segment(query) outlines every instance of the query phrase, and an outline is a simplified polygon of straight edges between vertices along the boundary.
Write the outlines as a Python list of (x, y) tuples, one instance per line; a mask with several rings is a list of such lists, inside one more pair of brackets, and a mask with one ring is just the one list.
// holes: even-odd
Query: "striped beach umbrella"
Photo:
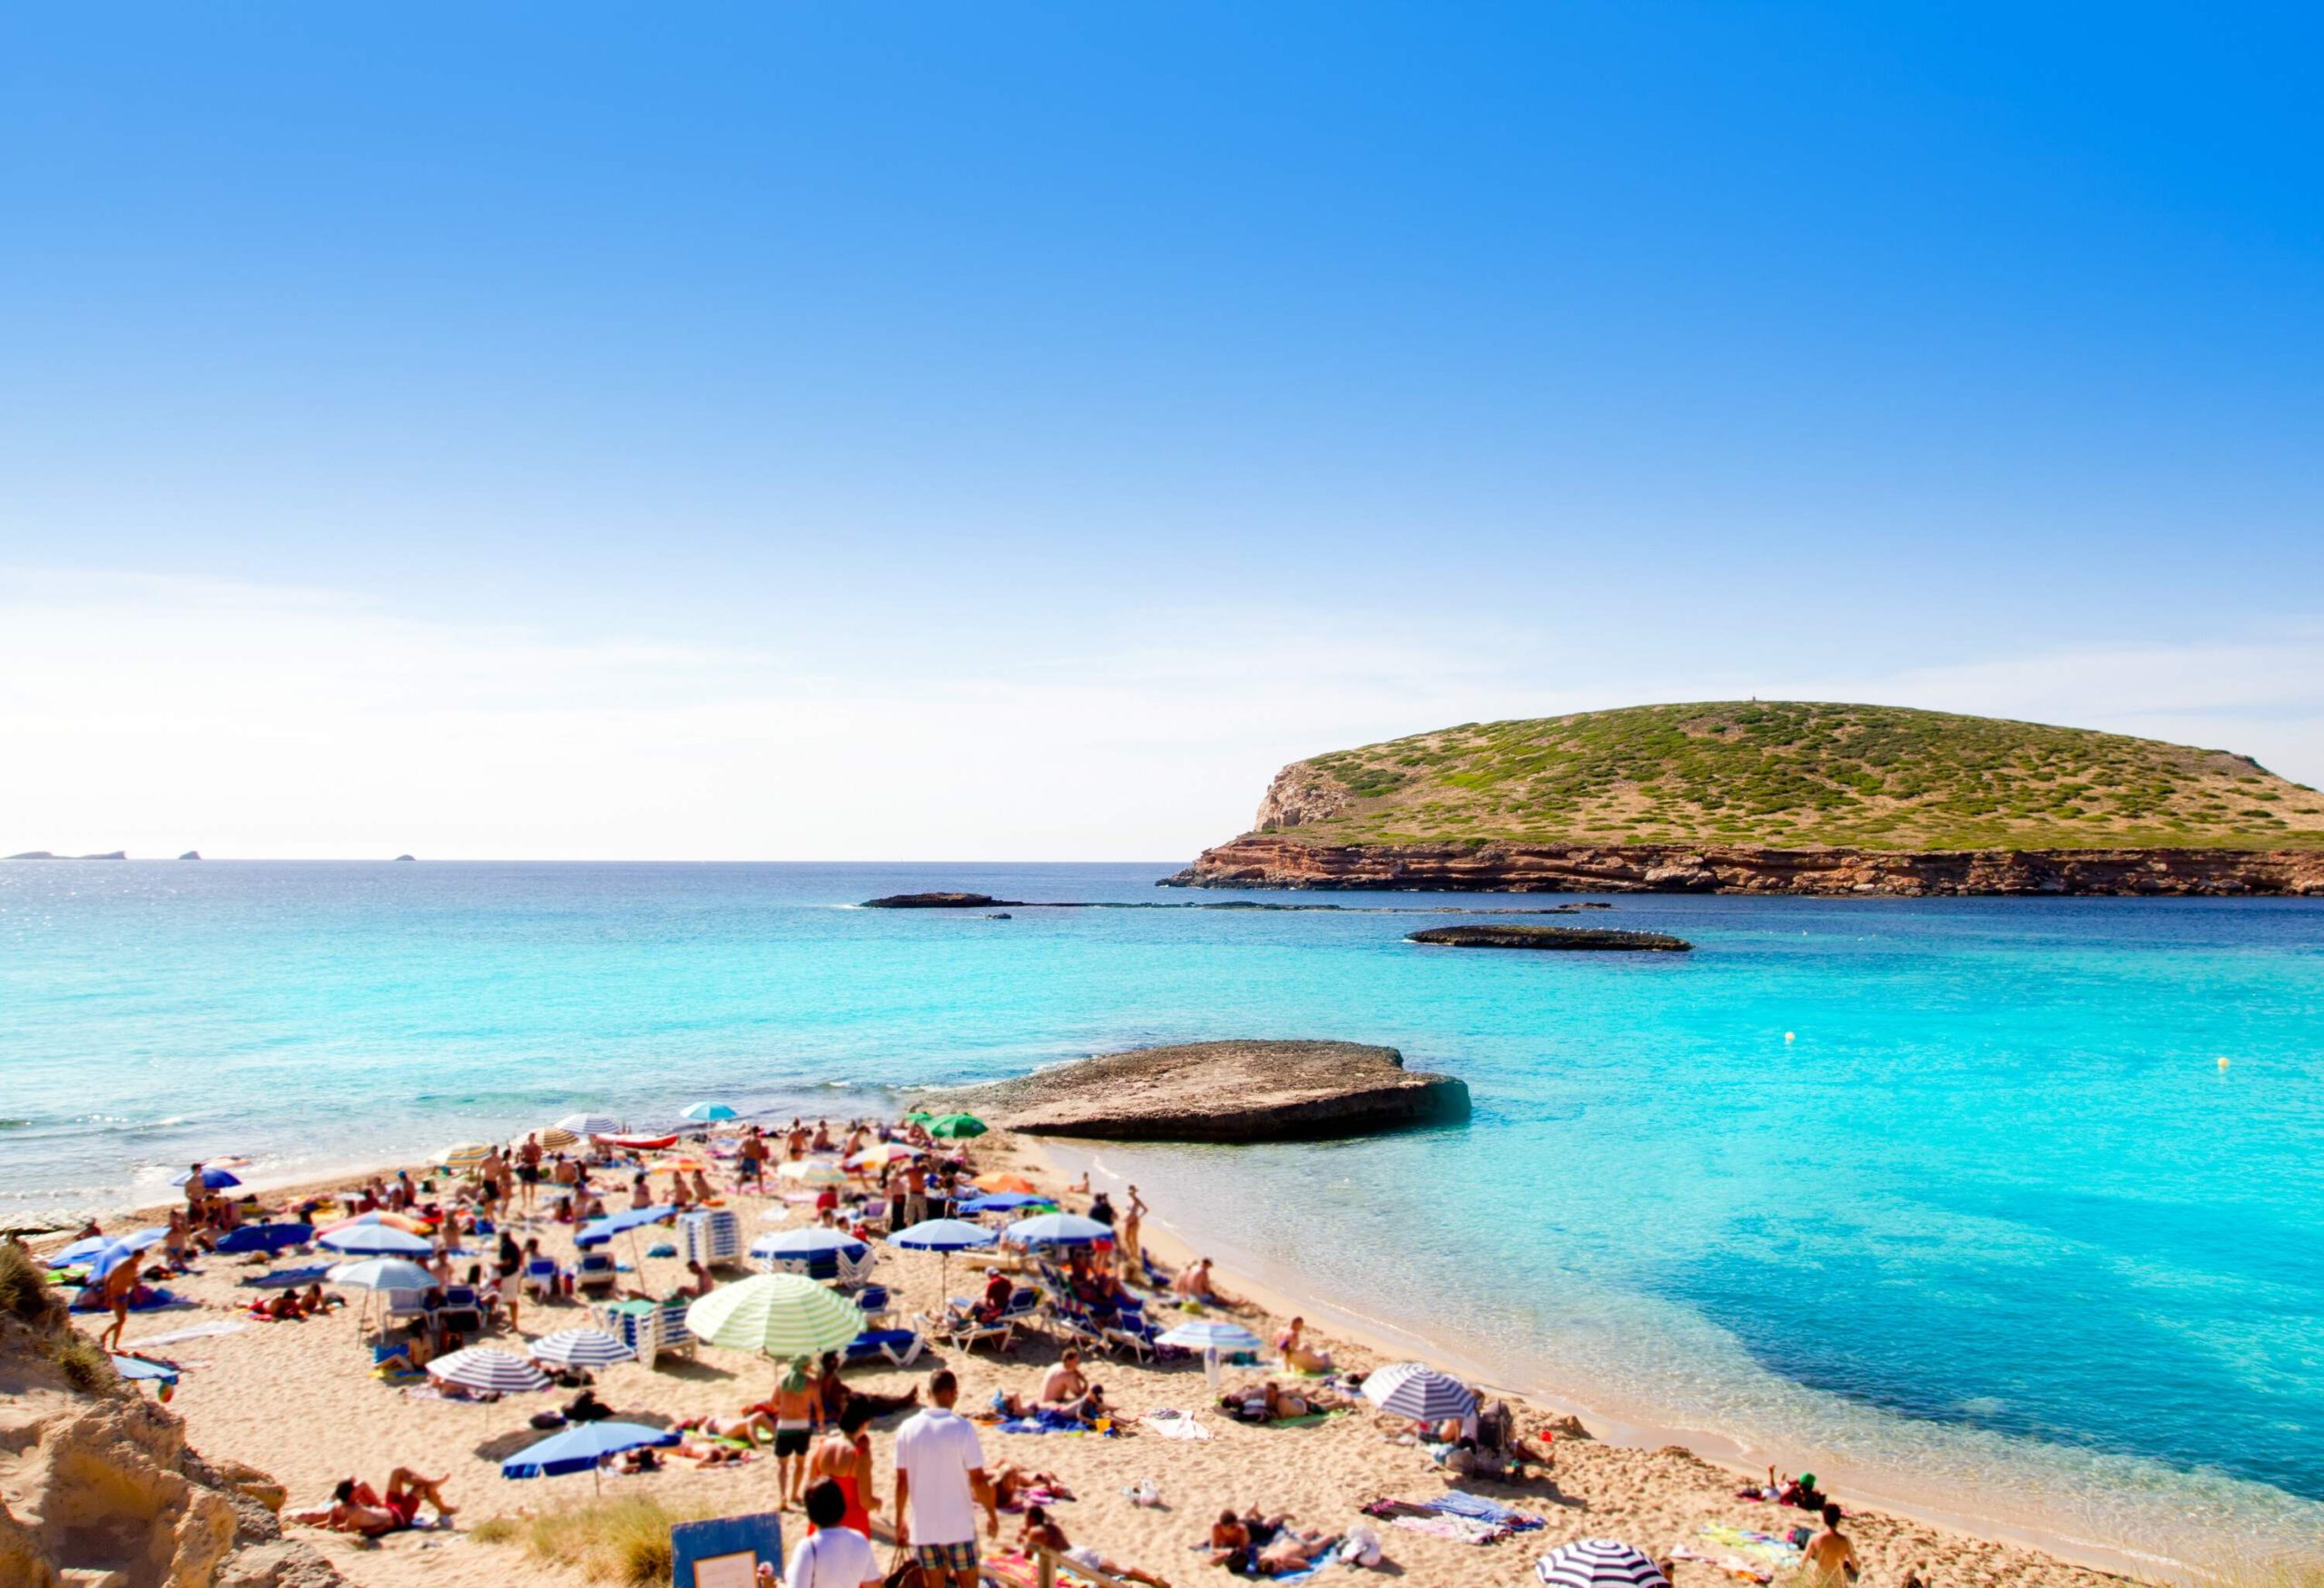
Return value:
[(556, 1121), (556, 1128), (581, 1136), (610, 1135), (618, 1134), (622, 1129), (620, 1122), (606, 1115), (582, 1112), (569, 1115)]
[(466, 1172), (481, 1166), (494, 1150), (490, 1144), (475, 1141), (465, 1141), (448, 1148), (439, 1152), (433, 1161), (452, 1172)]
[(853, 1304), (813, 1280), (796, 1275), (762, 1274), (715, 1288), (687, 1308), (686, 1327), (698, 1339), (726, 1348), (761, 1352), (781, 1357), (812, 1356), (846, 1347), (864, 1329), (863, 1314)]
[(320, 1233), (329, 1235), (353, 1228), (374, 1227), (385, 1227), (418, 1236), (425, 1236), (430, 1233), (430, 1228), (425, 1221), (408, 1215), (382, 1210), (374, 1210), (340, 1220), (323, 1227)]
[(539, 1146), (546, 1149), (554, 1150), (570, 1147), (576, 1144), (578, 1139), (573, 1132), (558, 1125), (551, 1125), (533, 1133)]
[(1562, 1545), (1536, 1562), (1535, 1574), (1551, 1588), (1669, 1588), (1663, 1573), (1646, 1553), (1628, 1543), (1588, 1538)]
[(557, 1366), (596, 1368), (634, 1360), (637, 1353), (615, 1336), (595, 1327), (573, 1327), (544, 1336), (533, 1342), (528, 1352), (535, 1361)]
[(511, 1353), (488, 1347), (468, 1347), (429, 1360), (425, 1371), (440, 1381), (474, 1390), (506, 1394), (540, 1391), (550, 1387), (552, 1381), (537, 1365)]
[(845, 1167), (852, 1169), (877, 1169), (891, 1163), (922, 1156), (922, 1150), (900, 1142), (884, 1142), (876, 1144), (845, 1160)]
[(1366, 1377), (1361, 1389), (1365, 1397), (1390, 1414), (1432, 1423), (1469, 1416), (1476, 1408), (1476, 1396), (1459, 1380), (1420, 1363), (1403, 1363), (1382, 1367)]
[(1219, 1319), (1196, 1319), (1178, 1324), (1157, 1337), (1157, 1342), (1187, 1350), (1231, 1354), (1259, 1350), (1262, 1343), (1257, 1336), (1240, 1324)]
[(777, 1169), (778, 1179), (806, 1188), (837, 1187), (846, 1183), (846, 1173), (835, 1160), (826, 1158), (811, 1158), (803, 1159), (784, 1161)]

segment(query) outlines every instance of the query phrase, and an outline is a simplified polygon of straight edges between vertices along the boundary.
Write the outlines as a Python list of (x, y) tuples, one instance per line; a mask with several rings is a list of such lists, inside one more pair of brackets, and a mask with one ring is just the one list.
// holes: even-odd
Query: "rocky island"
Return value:
[(1010, 1129), (1039, 1135), (1127, 1140), (1249, 1142), (1344, 1137), (1468, 1118), (1469, 1089), (1455, 1077), (1406, 1070), (1396, 1049), (1329, 1041), (1219, 1041), (1108, 1054), (960, 1094), (952, 1100)]
[(1408, 934), (1407, 941), (1426, 945), (1538, 951), (1619, 952), (1689, 952), (1694, 944), (1673, 935), (1651, 932), (1521, 925), (1461, 925), (1423, 930)]
[(1261, 888), (1639, 893), (1678, 892), (1883, 895), (1987, 894), (2324, 894), (2324, 796), (2232, 754), (2076, 729), (1883, 706), (1747, 702), (1637, 707), (1555, 718), (1470, 725), (1297, 762), (1278, 773), (1262, 802), (1254, 831), (1206, 852), (1165, 885)]
[(981, 893), (957, 892), (930, 892), (889, 895), (864, 901), (860, 907), (870, 909), (976, 909), (1023, 904), (1022, 901), (1000, 899)]

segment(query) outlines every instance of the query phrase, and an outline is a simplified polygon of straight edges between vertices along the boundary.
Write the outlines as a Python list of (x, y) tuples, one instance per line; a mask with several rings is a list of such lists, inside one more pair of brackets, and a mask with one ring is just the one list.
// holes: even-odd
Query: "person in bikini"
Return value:
[(421, 1503), (433, 1506), (440, 1521), (448, 1521), (457, 1511), (444, 1502), (440, 1493), (441, 1479), (427, 1479), (408, 1468), (399, 1466), (391, 1474), (384, 1495), (355, 1478), (343, 1479), (335, 1488), (330, 1514), (323, 1526), (371, 1538), (415, 1525)]

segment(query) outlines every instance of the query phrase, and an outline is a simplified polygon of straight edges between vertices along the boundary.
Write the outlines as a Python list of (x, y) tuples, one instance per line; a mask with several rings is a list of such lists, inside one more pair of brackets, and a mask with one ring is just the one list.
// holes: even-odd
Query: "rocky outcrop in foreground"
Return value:
[(1689, 952), (1694, 945), (1673, 935), (1647, 932), (1522, 925), (1472, 926), (1428, 929), (1408, 934), (1408, 942), (1433, 945), (1539, 951), (1628, 952)]
[(264, 1473), (235, 1464), (209, 1464), (186, 1447), (182, 1421), (113, 1376), (103, 1352), (72, 1328), (21, 1252), (0, 1251), (0, 1583), (10, 1588), (63, 1588), (66, 1584), (116, 1584), (120, 1588), (329, 1588), (343, 1579), (312, 1546), (283, 1538), (277, 1516), (284, 1494)]
[(1252, 888), (1523, 892), (1717, 893), (1910, 896), (1980, 894), (2251, 895), (2324, 896), (2324, 851), (2247, 851), (2204, 849), (2099, 849), (2030, 851), (1885, 852), (1853, 849), (1782, 850), (1753, 845), (1443, 843), (1341, 845), (1314, 843), (1279, 833), (1251, 833), (1210, 850), (1161, 885)]
[(1406, 1070), (1398, 1050), (1327, 1041), (1221, 1041), (1110, 1054), (978, 1090), (957, 1100), (1007, 1128), (1039, 1135), (1129, 1140), (1245, 1142), (1341, 1137), (1467, 1119), (1471, 1106), (1466, 1084), (1454, 1077)]

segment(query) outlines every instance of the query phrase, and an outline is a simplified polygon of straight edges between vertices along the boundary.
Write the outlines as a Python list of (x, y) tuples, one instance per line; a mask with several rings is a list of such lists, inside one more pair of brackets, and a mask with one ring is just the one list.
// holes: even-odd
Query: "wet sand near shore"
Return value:
[[(1733, 1498), (1736, 1474), (1686, 1451), (1559, 1437), (1550, 1479), (1463, 1485), (1546, 1519), (1546, 1527), (1483, 1547), (1404, 1530), (1361, 1514), (1364, 1503), (1384, 1497), (1424, 1499), (1451, 1486), (1425, 1451), (1404, 1442), (1365, 1405), (1312, 1426), (1246, 1426), (1215, 1410), (1198, 1363), (1152, 1366), (1103, 1359), (1088, 1372), (1131, 1418), (1162, 1408), (1196, 1412), (1207, 1440), (1171, 1440), (1134, 1421), (1118, 1436), (982, 1433), (988, 1463), (1054, 1473), (1077, 1497), (1053, 1508), (1071, 1541), (1184, 1585), (1228, 1580), (1193, 1549), (1220, 1509), (1259, 1506), (1333, 1533), (1363, 1524), (1378, 1531), (1395, 1574), (1414, 1584), (1532, 1584), (1532, 1563), (1556, 1544), (1581, 1537), (1623, 1538), (1659, 1556), (1680, 1548), (1725, 1554), (1700, 1529), (1717, 1524), (1781, 1533), (1807, 1520), (1803, 1513)], [(398, 1464), (447, 1477), (445, 1493), (460, 1512), (452, 1530), (402, 1533), (373, 1546), (303, 1526), (289, 1532), (320, 1547), (352, 1582), (385, 1588), (517, 1583), (579, 1583), (579, 1576), (531, 1560), (519, 1544), (477, 1543), (467, 1531), (486, 1517), (522, 1515), (591, 1498), (586, 1476), (516, 1482), (498, 1476), (498, 1459), (538, 1436), (525, 1419), (568, 1397), (559, 1391), (477, 1405), (415, 1396), (377, 1381), (352, 1320), (343, 1313), (301, 1323), (263, 1323), (161, 1348), (187, 1368), (174, 1399), (196, 1450), (259, 1465), (285, 1484), (292, 1507), (323, 1502), (337, 1479), (358, 1475), (378, 1484)], [(1897, 1588), (1914, 1572), (1930, 1587), (2096, 1588), (2120, 1580), (2037, 1550), (1851, 1505), (1847, 1528), (1866, 1565), (1862, 1588)], [(732, 1413), (770, 1391), (774, 1367), (758, 1356), (703, 1346), (696, 1357), (601, 1371), (597, 1393), (618, 1415)], [(1011, 1356), (932, 1349), (908, 1368), (850, 1369), (847, 1380), (861, 1390), (896, 1396), (920, 1386), (940, 1361), (961, 1374), (963, 1412), (986, 1407), (996, 1390), (1034, 1395), (1058, 1346), (1033, 1335)], [(652, 1493), (675, 1506), (722, 1514), (773, 1508), (775, 1464), (764, 1455), (742, 1466), (604, 1479), (606, 1495)], [(213, 1257), (171, 1287), (197, 1307), (133, 1316), (127, 1343), (209, 1322), (242, 1320), (252, 1292), (236, 1282), (255, 1268)], [(882, 1248), (878, 1276), (907, 1316), (940, 1302), (938, 1258)], [(1064, 1179), (1033, 1146), (996, 1131), (970, 1146), (979, 1169), (1011, 1169), (1053, 1189)], [(1310, 1334), (1344, 1366), (1360, 1370), (1413, 1355), (1328, 1328)], [(583, 1306), (523, 1304), (518, 1333), (527, 1338), (587, 1322)], [(1183, 1257), (1167, 1232), (1167, 1187), (1147, 1184), (1147, 1247), (1168, 1261)], [(1255, 1294), (1242, 1322), (1270, 1341), (1295, 1298)], [(686, 1277), (678, 1260), (647, 1258), (623, 1283), (666, 1292)], [(746, 1238), (805, 1220), (763, 1221), (771, 1199), (733, 1195)], [(892, 1417), (873, 1427), (880, 1497), (892, 1499)], [(1679, 1561), (1675, 1588), (1712, 1588), (1738, 1581), (1706, 1562)], [(571, 1257), (569, 1231), (545, 1221), (533, 1228), (552, 1256)], [(974, 1255), (951, 1259), (949, 1289), (957, 1296), (975, 1287)], [(1148, 1481), (1161, 1492), (1161, 1507), (1134, 1505), (1125, 1492)], [(1549, 1412), (1521, 1412), (1521, 1429), (1538, 1445)], [(1256, 1382), (1260, 1371), (1228, 1368), (1228, 1384)], [(1013, 1541), (1019, 1518), (1003, 1515), (1002, 1543)], [(889, 1559), (884, 1513), (875, 1542)], [(1249, 1287), (1222, 1275), (1230, 1294)]]

